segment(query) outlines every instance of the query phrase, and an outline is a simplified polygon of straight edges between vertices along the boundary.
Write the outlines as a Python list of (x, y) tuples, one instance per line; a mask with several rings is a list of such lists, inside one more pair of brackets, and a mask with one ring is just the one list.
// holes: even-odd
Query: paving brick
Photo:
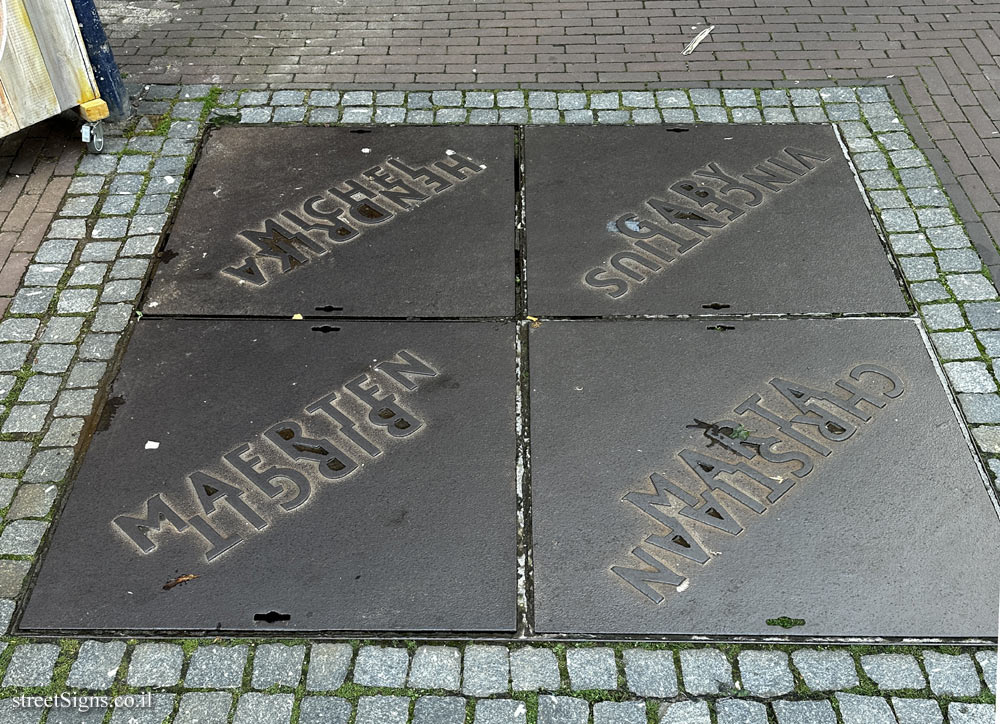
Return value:
[(935, 700), (902, 698), (892, 697), (891, 704), (899, 724), (943, 724), (943, 716), (939, 705)]
[(985, 329), (1000, 329), (1000, 303), (992, 302), (964, 304), (963, 307), (964, 311), (968, 318), (970, 324), (973, 328), (978, 330)]
[(510, 652), (510, 667), (512, 686), (513, 691), (536, 691), (541, 690), (552, 691), (560, 688), (560, 673), (557, 659), (553, 651), (546, 648), (525, 647)]
[(262, 644), (255, 647), (251, 685), (254, 689), (266, 689), (275, 685), (295, 688), (301, 679), (303, 666), (306, 650), (306, 646), (289, 646), (281, 644)]
[(3, 680), (3, 687), (18, 687), (47, 686), (51, 681), (54, 667), (60, 651), (59, 646), (52, 644), (23, 644), (16, 647), (10, 660), (7, 665), (6, 673)]
[(837, 724), (837, 718), (832, 706), (828, 700), (812, 701), (789, 701), (780, 700), (771, 702), (778, 724)]
[(71, 668), (66, 684), (71, 687), (94, 690), (105, 690), (111, 687), (117, 675), (126, 647), (125, 642), (115, 641), (109, 642), (85, 641), (81, 646), (77, 656)]
[(477, 702), (473, 724), (527, 724), (527, 712), (525, 704), (519, 701), (506, 699), (484, 699)]
[(457, 648), (448, 646), (420, 646), (415, 653), (409, 671), (408, 684), (409, 688), (426, 689), (438, 689), (448, 691), (458, 691), (460, 687), (461, 673), (461, 654)]
[(57, 489), (55, 485), (49, 484), (32, 484), (28, 483), (20, 486), (6, 516), (8, 520), (15, 520), (25, 518), (42, 518), (48, 514), (56, 497)]
[(980, 693), (982, 686), (971, 656), (967, 654), (953, 655), (943, 654), (926, 649), (923, 653), (924, 667), (927, 673), (932, 692), (938, 695), (946, 695), (964, 697), (973, 697)]
[(248, 693), (240, 696), (237, 706), (233, 724), (287, 724), (291, 719), (294, 700), (294, 694), (274, 694)]
[[(566, 650), (566, 663), (572, 689), (579, 690), (616, 689), (618, 685), (618, 673), (614, 650), (609, 648), (580, 648), (574, 647)], [(644, 665), (636, 663), (640, 667)]]
[(996, 694), (997, 666), (997, 651), (979, 651), (975, 653), (975, 658), (981, 667), (984, 679), (991, 693)]
[(586, 700), (565, 696), (540, 695), (538, 701), (537, 724), (588, 724), (590, 716), (590, 706)]
[(927, 685), (924, 676), (916, 660), (913, 656), (901, 654), (875, 654), (862, 656), (859, 661), (865, 673), (875, 684), (880, 690), (887, 691), (906, 689), (922, 689)]
[(971, 300), (975, 301), (997, 298), (997, 290), (989, 280), (983, 274), (951, 274), (946, 276), (947, 283), (959, 300)]
[(307, 691), (332, 691), (340, 688), (344, 681), (353, 656), (353, 648), (348, 644), (315, 644), (310, 648), (309, 659), (309, 667), (307, 676), (306, 687)]
[(757, 701), (733, 699), (721, 699), (716, 702), (715, 707), (718, 724), (767, 724), (768, 720), (766, 704)]
[(687, 693), (697, 695), (726, 693), (733, 688), (733, 682), (732, 667), (724, 653), (716, 649), (682, 649), (680, 653), (681, 668), (684, 688)]
[(132, 654), (127, 676), (127, 681), (130, 686), (137, 687), (160, 687), (173, 686), (179, 682), (183, 660), (183, 649), (177, 644), (148, 643), (137, 645)]
[(835, 697), (838, 703), (843, 724), (896, 724), (895, 718), (887, 700), (881, 697), (856, 695), (841, 693), (837, 693)]
[(646, 703), (642, 701), (613, 702), (609, 701), (603, 701), (594, 703), (593, 710), (593, 724), (648, 724)]
[(672, 651), (653, 651), (645, 649), (627, 649), (621, 653), (625, 664), (625, 682), (631, 692), (639, 696), (648, 696), (662, 698), (677, 696), (678, 691), (677, 680), (677, 672)]
[(0, 560), (0, 598), (11, 598), (19, 595), (25, 578), (30, 568), (30, 562), (26, 560)]
[(402, 687), (406, 679), (406, 673), (409, 668), (410, 656), (405, 649), (377, 646), (362, 646), (354, 663), (354, 683), (364, 686), (377, 686), (395, 688)]
[(794, 687), (794, 679), (788, 665), (788, 656), (784, 652), (776, 651), (762, 651), (750, 650), (740, 652), (737, 658), (743, 687), (745, 691), (755, 696), (768, 697), (778, 696), (789, 693)]
[(660, 707), (659, 724), (711, 724), (711, 718), (708, 703), (704, 701), (682, 701), (678, 702), (664, 702)]
[(200, 645), (192, 655), (184, 681), (186, 688), (210, 688), (214, 689), (237, 688), (241, 686), (247, 659), (248, 651), (246, 646), (228, 646)]
[(352, 711), (352, 705), (346, 700), (341, 698), (308, 696), (302, 699), (298, 719), (299, 724), (348, 724)]
[(233, 694), (226, 692), (189, 692), (182, 695), (174, 724), (227, 724), (233, 701)]
[(474, 644), (466, 647), (464, 654), (462, 691), (465, 695), (480, 697), (507, 692), (509, 685), (509, 661), (507, 648), (503, 646)]
[(807, 687), (817, 691), (825, 691), (851, 688), (858, 685), (859, 681), (853, 657), (849, 652), (841, 650), (820, 650), (800, 649), (792, 653), (793, 664), (802, 676)]
[(950, 724), (994, 724), (996, 712), (994, 704), (980, 704), (953, 702), (948, 705), (948, 720)]
[(465, 698), (457, 697), (425, 696), (417, 699), (414, 704), (412, 724), (465, 724), (467, 707)]

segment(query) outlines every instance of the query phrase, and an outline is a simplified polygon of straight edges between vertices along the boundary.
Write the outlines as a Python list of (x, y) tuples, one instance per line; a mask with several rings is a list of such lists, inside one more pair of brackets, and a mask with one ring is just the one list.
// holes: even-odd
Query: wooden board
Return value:
[(98, 91), (90, 66), (75, 14), (69, 0), (23, 0), (61, 110), (72, 108), (97, 97)]
[(8, 31), (7, 43), (4, 54), (0, 61), (0, 86), (11, 108), (18, 127), (22, 128), (59, 113), (61, 109), (57, 97), (50, 81), (45, 63), (23, 0), (5, 0), (7, 8), (6, 26)]
[(16, 118), (3, 90), (2, 83), (0, 83), (0, 137), (6, 136), (19, 130)]

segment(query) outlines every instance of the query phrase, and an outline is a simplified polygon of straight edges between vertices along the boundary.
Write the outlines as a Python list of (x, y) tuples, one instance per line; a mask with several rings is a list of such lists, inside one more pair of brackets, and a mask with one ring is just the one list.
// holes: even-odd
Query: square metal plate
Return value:
[(511, 127), (273, 127), (269, 128), (223, 127), (208, 134), (164, 248), (143, 311), (163, 315), (248, 316), (335, 315), (373, 317), (484, 317), (512, 315), (514, 309), (515, 225), (515, 136)]
[(745, 313), (824, 313), (907, 312), (907, 304), (843, 150), (831, 126), (805, 124), (770, 126), (716, 125), (637, 127), (526, 127), (525, 191), (528, 310), (539, 316), (586, 316)]
[[(531, 502), (536, 630), (540, 633), (949, 637), (992, 637), (996, 634), (1000, 533), (997, 508), (916, 323), (910, 319), (740, 321), (710, 326), (706, 321), (641, 321), (545, 322), (531, 331)], [(784, 617), (805, 621), (787, 632), (766, 622)]]
[(515, 360), (513, 324), (494, 322), (340, 322), (337, 327), (309, 322), (168, 320), (143, 320), (137, 324), (98, 431), (91, 441), (20, 623), (23, 630), (221, 630), (512, 631), (516, 621)]

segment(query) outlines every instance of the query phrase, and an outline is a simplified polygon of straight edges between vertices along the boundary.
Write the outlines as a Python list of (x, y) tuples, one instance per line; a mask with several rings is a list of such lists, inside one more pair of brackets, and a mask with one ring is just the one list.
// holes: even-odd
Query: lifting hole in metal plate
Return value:
[(323, 333), (336, 332), (340, 331), (340, 327), (325, 325), (321, 326), (315, 326), (311, 327), (311, 331), (317, 331)]
[(702, 309), (711, 309), (716, 310), (727, 309), (731, 306), (727, 304), (714, 303), (702, 305)]
[(283, 614), (276, 611), (272, 611), (265, 613), (256, 613), (253, 618), (255, 622), (260, 622), (272, 624), (279, 622), (285, 622), (290, 621), (291, 617), (290, 614)]
[(352, 129), (349, 133), (356, 134), (364, 134), (371, 133), (371, 129)]
[(316, 312), (317, 311), (331, 312), (338, 311), (343, 311), (343, 307), (332, 306), (330, 305), (321, 306), (315, 307)]
[(717, 325), (713, 326), (709, 326), (705, 328), (708, 330), (713, 331), (719, 331), (721, 332), (735, 330), (735, 327), (726, 325)]
[(668, 132), (677, 133), (687, 132), (691, 129), (683, 127), (668, 127), (664, 129)]

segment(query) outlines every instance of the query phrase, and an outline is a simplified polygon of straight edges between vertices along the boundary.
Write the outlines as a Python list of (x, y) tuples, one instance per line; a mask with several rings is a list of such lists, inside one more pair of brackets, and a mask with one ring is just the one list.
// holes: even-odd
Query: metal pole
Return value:
[(72, 0), (73, 5), (102, 99), (107, 103), (110, 113), (110, 120), (121, 120), (132, 114), (127, 93), (95, 5), (94, 0)]

